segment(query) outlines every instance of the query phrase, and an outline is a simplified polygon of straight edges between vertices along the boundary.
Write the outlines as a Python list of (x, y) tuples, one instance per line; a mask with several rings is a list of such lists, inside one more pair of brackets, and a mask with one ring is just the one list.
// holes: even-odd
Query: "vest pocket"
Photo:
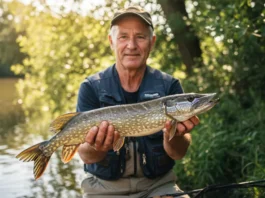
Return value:
[(121, 149), (120, 149), (119, 153), (115, 152), (112, 150), (108, 152), (105, 158), (101, 161), (96, 163), (90, 164), (85, 164), (85, 168), (84, 166), (85, 171), (86, 171), (100, 178), (100, 179), (109, 180), (115, 180), (121, 177), (124, 172), (125, 168), (125, 159), (124, 155), (125, 153), (125, 149), (123, 148)]
[(161, 135), (162, 136), (150, 137), (144, 137), (139, 140), (139, 151), (141, 158), (140, 164), (142, 168), (144, 175), (149, 178), (152, 179), (165, 174), (169, 171), (171, 170), (174, 165), (174, 160), (169, 157), (165, 151), (163, 147), (163, 136)]

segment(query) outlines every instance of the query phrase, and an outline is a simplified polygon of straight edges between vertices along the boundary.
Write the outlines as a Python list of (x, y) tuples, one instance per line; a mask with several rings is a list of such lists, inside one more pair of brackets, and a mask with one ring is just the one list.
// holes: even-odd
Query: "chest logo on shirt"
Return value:
[(144, 96), (145, 99), (155, 99), (160, 97), (160, 94), (158, 93), (149, 94), (151, 93), (145, 93)]

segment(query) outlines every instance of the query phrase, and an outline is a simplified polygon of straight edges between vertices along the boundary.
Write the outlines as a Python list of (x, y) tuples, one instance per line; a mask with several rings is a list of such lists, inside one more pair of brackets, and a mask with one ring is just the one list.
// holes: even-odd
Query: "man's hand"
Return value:
[(85, 143), (80, 145), (78, 151), (81, 158), (84, 162), (84, 163), (89, 164), (97, 162), (101, 160), (106, 156), (107, 152), (113, 148), (113, 143), (120, 137), (119, 132), (115, 131), (114, 126), (110, 124), (106, 121), (103, 121), (98, 127), (96, 126), (92, 127), (88, 132), (85, 138)]
[[(177, 129), (175, 135), (178, 136), (183, 136), (185, 134), (190, 132), (195, 126), (199, 124), (199, 118), (196, 116), (194, 116), (188, 120), (187, 120), (183, 122), (179, 122), (175, 124), (177, 124), (176, 129)], [(169, 132), (172, 126), (171, 127), (171, 122), (169, 121), (168, 120), (165, 124), (165, 130), (164, 130), (167, 135), (169, 135)]]
[(110, 124), (106, 121), (104, 121), (98, 126), (100, 127), (95, 126), (90, 129), (86, 136), (85, 140), (87, 143), (95, 148), (95, 150), (100, 151), (106, 152), (111, 149), (113, 148), (113, 144), (120, 136), (118, 132), (116, 130), (115, 132), (114, 126)]
[(190, 144), (191, 140), (191, 136), (189, 132), (197, 125), (199, 124), (199, 120), (197, 116), (194, 116), (188, 120), (181, 122), (177, 123), (175, 136), (169, 141), (169, 132), (172, 126), (170, 121), (165, 122), (164, 135), (164, 148), (167, 153), (171, 158), (175, 160), (180, 159), (184, 157)]

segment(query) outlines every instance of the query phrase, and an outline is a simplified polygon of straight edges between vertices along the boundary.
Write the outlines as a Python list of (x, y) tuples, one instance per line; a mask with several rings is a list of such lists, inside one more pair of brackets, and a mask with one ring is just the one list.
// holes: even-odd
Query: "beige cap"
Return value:
[(135, 15), (141, 18), (142, 19), (149, 25), (154, 29), (153, 27), (152, 18), (151, 20), (151, 15), (143, 9), (141, 7), (137, 6), (131, 6), (125, 9), (120, 10), (115, 13), (113, 19), (111, 21), (111, 28), (115, 23), (116, 21), (124, 16), (129, 15)]

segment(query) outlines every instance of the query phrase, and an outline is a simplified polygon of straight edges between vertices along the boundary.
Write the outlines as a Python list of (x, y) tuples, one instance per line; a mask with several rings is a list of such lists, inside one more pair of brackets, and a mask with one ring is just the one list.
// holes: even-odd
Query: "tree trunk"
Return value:
[(200, 62), (201, 62), (202, 58), (201, 55), (202, 53), (200, 47), (200, 43), (198, 38), (195, 34), (191, 26), (186, 25), (186, 24), (183, 18), (185, 17), (188, 18), (188, 16), (185, 5), (185, 0), (158, 0), (158, 2), (161, 6), (164, 12), (167, 21), (171, 29), (174, 36), (175, 41), (179, 48), (180, 54), (181, 52), (182, 59), (186, 67), (186, 70), (188, 75), (192, 74), (193, 68), (196, 64), (196, 60)]

